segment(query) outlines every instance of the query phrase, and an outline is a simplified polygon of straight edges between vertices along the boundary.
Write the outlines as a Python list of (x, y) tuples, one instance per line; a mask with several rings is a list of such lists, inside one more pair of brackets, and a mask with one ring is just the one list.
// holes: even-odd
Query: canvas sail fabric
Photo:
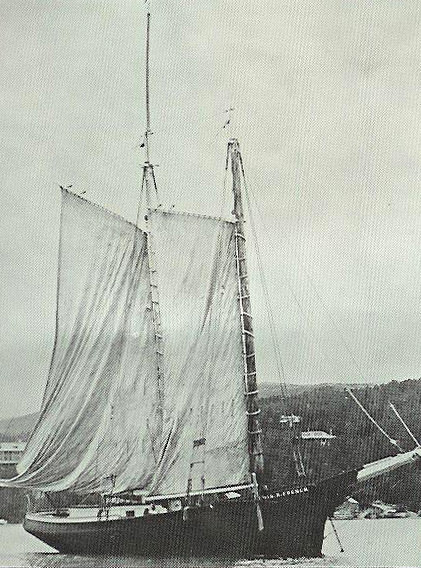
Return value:
[(2, 480), (2, 485), (31, 487), (49, 491), (73, 490), (79, 492), (118, 492), (133, 488), (149, 488), (158, 457), (160, 429), (157, 408), (157, 372), (148, 265), (146, 236), (137, 227), (67, 191), (63, 191), (60, 247), (56, 342), (40, 417), (19, 466), (18, 476), (11, 480)]
[(235, 254), (235, 224), (217, 219), (173, 212), (164, 212), (158, 209), (149, 213), (150, 245), (158, 284), (164, 353), (164, 418), (163, 447), (150, 491), (156, 495), (186, 493), (190, 470), (193, 490), (218, 487), (249, 481), (248, 467), (247, 430), (241, 326)]

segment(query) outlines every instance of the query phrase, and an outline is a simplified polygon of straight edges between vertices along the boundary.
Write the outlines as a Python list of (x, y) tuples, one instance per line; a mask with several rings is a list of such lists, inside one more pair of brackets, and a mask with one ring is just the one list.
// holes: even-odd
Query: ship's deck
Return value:
[(119, 505), (113, 506), (107, 511), (101, 510), (97, 507), (73, 507), (51, 511), (45, 511), (33, 513), (26, 513), (27, 520), (40, 521), (48, 523), (75, 523), (92, 522), (93, 520), (102, 521), (106, 521), (140, 517), (148, 515), (166, 514), (169, 510), (157, 504), (154, 508), (149, 505), (142, 505), (138, 504), (134, 505)]

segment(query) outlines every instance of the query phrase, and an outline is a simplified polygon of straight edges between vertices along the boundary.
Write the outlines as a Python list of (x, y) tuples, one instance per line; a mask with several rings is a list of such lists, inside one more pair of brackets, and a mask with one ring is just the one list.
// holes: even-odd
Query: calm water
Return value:
[(0, 525), (0, 567), (17, 567), (62, 568), (91, 568), (99, 566), (110, 567), (164, 568), (205, 567), (266, 568), (284, 568), (290, 566), (297, 568), (309, 568), (339, 566), (368, 567), (388, 567), (397, 566), (402, 567), (421, 568), (421, 519), (388, 519), (377, 520), (335, 521), (345, 552), (341, 554), (331, 526), (327, 523), (324, 550), (325, 557), (321, 559), (285, 561), (281, 560), (266, 560), (240, 561), (231, 563), (200, 559), (180, 562), (175, 559), (152, 561), (145, 559), (121, 557), (107, 557), (99, 558), (64, 555), (59, 554), (33, 537), (24, 532), (20, 525)]

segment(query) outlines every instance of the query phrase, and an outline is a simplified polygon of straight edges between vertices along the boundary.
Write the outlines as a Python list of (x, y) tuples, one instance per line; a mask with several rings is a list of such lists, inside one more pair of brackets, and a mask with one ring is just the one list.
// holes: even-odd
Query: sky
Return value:
[[(151, 0), (151, 150), (162, 204), (184, 210), (219, 215), (224, 198), (224, 166), (228, 133), (240, 140), (262, 260), (286, 383), (367, 382), (413, 379), (421, 377), (421, 36), (421, 6), (418, 0), (356, 0), (350, 3), (339, 0)], [(75, 191), (131, 220), (135, 220), (141, 180), (143, 156), (139, 146), (145, 126), (144, 80), (145, 4), (139, 0), (0, 0), (0, 222), (0, 418), (37, 411), (46, 381), (54, 337), (60, 198), (59, 185), (72, 185)], [(253, 247), (250, 242), (249, 255), (259, 381), (279, 381)], [(230, 132), (222, 128), (228, 107), (234, 107)], [(225, 189), (225, 207), (231, 195)]]

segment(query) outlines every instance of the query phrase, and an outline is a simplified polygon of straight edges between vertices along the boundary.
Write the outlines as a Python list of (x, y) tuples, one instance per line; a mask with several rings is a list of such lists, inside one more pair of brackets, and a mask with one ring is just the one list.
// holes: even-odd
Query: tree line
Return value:
[[(266, 463), (265, 467), (267, 484), (274, 487), (294, 483), (298, 479), (296, 466), (293, 455), (293, 447), (300, 451), (307, 480), (314, 481), (343, 471), (361, 467), (365, 464), (389, 455), (396, 455), (397, 450), (366, 417), (341, 385), (323, 385), (307, 388), (300, 392), (293, 392), (285, 397), (273, 396), (261, 400), (261, 424)], [(411, 450), (415, 444), (389, 406), (389, 402), (393, 403), (417, 439), (421, 441), (421, 379), (398, 382), (394, 381), (381, 385), (365, 386), (353, 389), (354, 394), (380, 426), (405, 450)], [(417, 511), (421, 509), (421, 466), (416, 463), (381, 476), (357, 487), (353, 496), (365, 505), (377, 499), (406, 506), (411, 510)], [(322, 445), (320, 440), (299, 440), (299, 431), (320, 430), (337, 436), (330, 442)], [(292, 414), (299, 416), (301, 420), (293, 432), (288, 424), (280, 424), (280, 416)]]

